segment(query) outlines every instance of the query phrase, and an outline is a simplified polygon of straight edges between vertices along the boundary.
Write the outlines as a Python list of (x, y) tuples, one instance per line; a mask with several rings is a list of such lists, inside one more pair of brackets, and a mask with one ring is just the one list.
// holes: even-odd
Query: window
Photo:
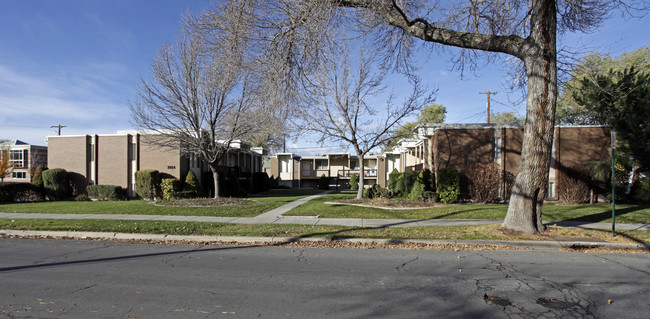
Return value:
[(199, 168), (200, 166), (200, 159), (199, 154), (195, 153), (191, 153), (190, 156), (190, 164), (191, 168)]
[(135, 161), (137, 158), (137, 147), (136, 143), (129, 143), (129, 156), (131, 161)]
[(493, 147), (493, 158), (496, 160), (500, 158), (501, 158), (501, 143), (502, 145), (501, 139), (500, 137), (496, 137), (494, 138)]
[(20, 149), (22, 150), (11, 150), (10, 153), (10, 161), (14, 168), (24, 168), (25, 166), (26, 152), (28, 151)]
[(316, 169), (319, 170), (324, 170), (328, 169), (328, 161), (326, 160), (316, 160)]
[(353, 170), (358, 168), (357, 161), (358, 160), (350, 160), (350, 169), (352, 169)]
[(15, 179), (25, 179), (26, 177), (26, 172), (12, 172), (12, 178)]
[(92, 144), (91, 142), (89, 149), (90, 154), (89, 155), (89, 160), (91, 161), (95, 161), (95, 144)]
[(556, 197), (555, 190), (555, 183), (553, 182), (549, 182), (547, 188), (547, 198), (554, 198)]

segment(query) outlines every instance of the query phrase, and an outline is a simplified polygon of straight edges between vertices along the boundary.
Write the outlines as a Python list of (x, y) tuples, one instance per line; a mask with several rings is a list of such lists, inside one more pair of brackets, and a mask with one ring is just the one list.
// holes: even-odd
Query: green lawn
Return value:
[[(380, 219), (504, 219), (507, 212), (507, 205), (452, 204), (446, 205), (439, 203), (436, 207), (410, 210), (386, 210), (375, 208), (335, 204), (325, 204), (325, 202), (335, 202), (340, 200), (354, 198), (356, 193), (348, 191), (343, 191), (322, 196), (292, 210), (284, 215), (318, 215), (322, 218), (357, 218)], [(564, 205), (546, 204), (543, 209), (543, 220), (565, 221), (611, 222), (611, 206), (606, 204), (590, 205)], [(616, 221), (620, 223), (650, 223), (650, 205), (617, 205)]]
[(238, 217), (253, 217), (271, 210), (285, 204), (293, 201), (304, 196), (268, 196), (266, 197), (254, 197), (248, 198), (259, 202), (251, 205), (233, 206), (201, 207), (171, 207), (159, 206), (151, 204), (146, 201), (137, 200), (127, 201), (99, 201), (95, 202), (87, 201), (82, 202), (72, 201), (0, 204), (0, 212), (9, 213), (45, 213), (68, 214), (122, 214), (145, 215), (170, 215), (193, 216)]

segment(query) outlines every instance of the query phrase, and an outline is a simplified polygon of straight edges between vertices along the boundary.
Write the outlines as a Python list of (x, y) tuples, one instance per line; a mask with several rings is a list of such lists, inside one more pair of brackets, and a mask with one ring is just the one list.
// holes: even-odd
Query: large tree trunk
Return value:
[(218, 184), (219, 179), (218, 166), (219, 165), (215, 164), (219, 162), (217, 162), (209, 164), (210, 169), (212, 173), (214, 182), (214, 193), (213, 198), (218, 200), (219, 196), (219, 182)]
[(359, 167), (360, 175), (359, 173), (358, 185), (359, 187), (357, 193), (357, 199), (362, 199), (363, 197), (363, 192), (365, 183), (364, 172), (364, 154), (359, 152), (358, 151), (357, 155), (359, 163), (358, 162)]
[(533, 2), (531, 22), (531, 35), (526, 41), (526, 45), (524, 49), (524, 62), (526, 67), (528, 78), (527, 107), (520, 165), (513, 187), (507, 214), (502, 226), (509, 229), (530, 233), (542, 232), (545, 228), (541, 219), (543, 199), (545, 198), (554, 128), (554, 121), (557, 90), (556, 43), (556, 12), (554, 0), (539, 0)]

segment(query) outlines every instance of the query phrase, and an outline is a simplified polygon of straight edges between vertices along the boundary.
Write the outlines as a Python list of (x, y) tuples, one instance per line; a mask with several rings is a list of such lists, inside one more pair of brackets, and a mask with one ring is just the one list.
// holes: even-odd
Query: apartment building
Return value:
[(294, 188), (316, 188), (319, 180), (324, 174), (328, 179), (331, 187), (340, 187), (348, 184), (352, 175), (364, 175), (364, 183), (367, 188), (377, 183), (381, 185), (385, 185), (386, 177), (384, 161), (386, 157), (378, 155), (365, 155), (363, 165), (359, 161), (357, 156), (346, 153), (331, 153), (320, 156), (301, 156), (291, 153), (280, 153), (270, 157), (270, 170), (269, 174), (278, 178), (278, 184)]
[[(131, 196), (135, 196), (135, 172), (147, 169), (153, 169), (158, 170), (162, 178), (170, 178), (183, 179), (191, 169), (201, 182), (204, 173), (209, 171), (209, 167), (199, 159), (198, 155), (194, 154), (186, 155), (181, 150), (180, 144), (174, 145), (160, 146), (161, 139), (165, 139), (163, 135), (149, 134), (141, 134), (136, 131), (119, 131), (115, 134), (64, 136), (48, 136), (47, 140), (49, 149), (48, 158), (48, 167), (53, 168), (62, 168), (69, 172), (77, 193), (83, 193), (87, 185), (99, 184), (110, 185), (117, 185), (127, 189)], [(221, 171), (230, 172), (245, 177), (262, 170), (262, 157), (268, 153), (265, 149), (252, 147), (247, 143), (240, 141), (233, 141), (231, 145), (232, 151), (223, 158), (220, 164)]]
[(11, 169), (10, 175), (4, 177), (2, 181), (6, 183), (31, 183), (35, 170), (39, 165), (47, 163), (48, 148), (45, 146), (31, 145), (19, 140), (8, 141), (0, 142), (0, 159), (4, 156), (8, 156)]

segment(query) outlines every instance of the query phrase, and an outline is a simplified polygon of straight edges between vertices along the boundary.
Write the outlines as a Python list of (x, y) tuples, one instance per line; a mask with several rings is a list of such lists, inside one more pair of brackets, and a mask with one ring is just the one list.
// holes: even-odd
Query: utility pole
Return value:
[(61, 125), (57, 125), (55, 126), (51, 126), (51, 128), (57, 128), (58, 130), (58, 134), (60, 137), (61, 133), (61, 129), (65, 127), (68, 127), (66, 126)]
[(490, 121), (490, 95), (493, 94), (497, 95), (497, 92), (492, 92), (488, 90), (487, 92), (479, 92), (479, 94), (487, 94), (487, 122), (489, 125)]

